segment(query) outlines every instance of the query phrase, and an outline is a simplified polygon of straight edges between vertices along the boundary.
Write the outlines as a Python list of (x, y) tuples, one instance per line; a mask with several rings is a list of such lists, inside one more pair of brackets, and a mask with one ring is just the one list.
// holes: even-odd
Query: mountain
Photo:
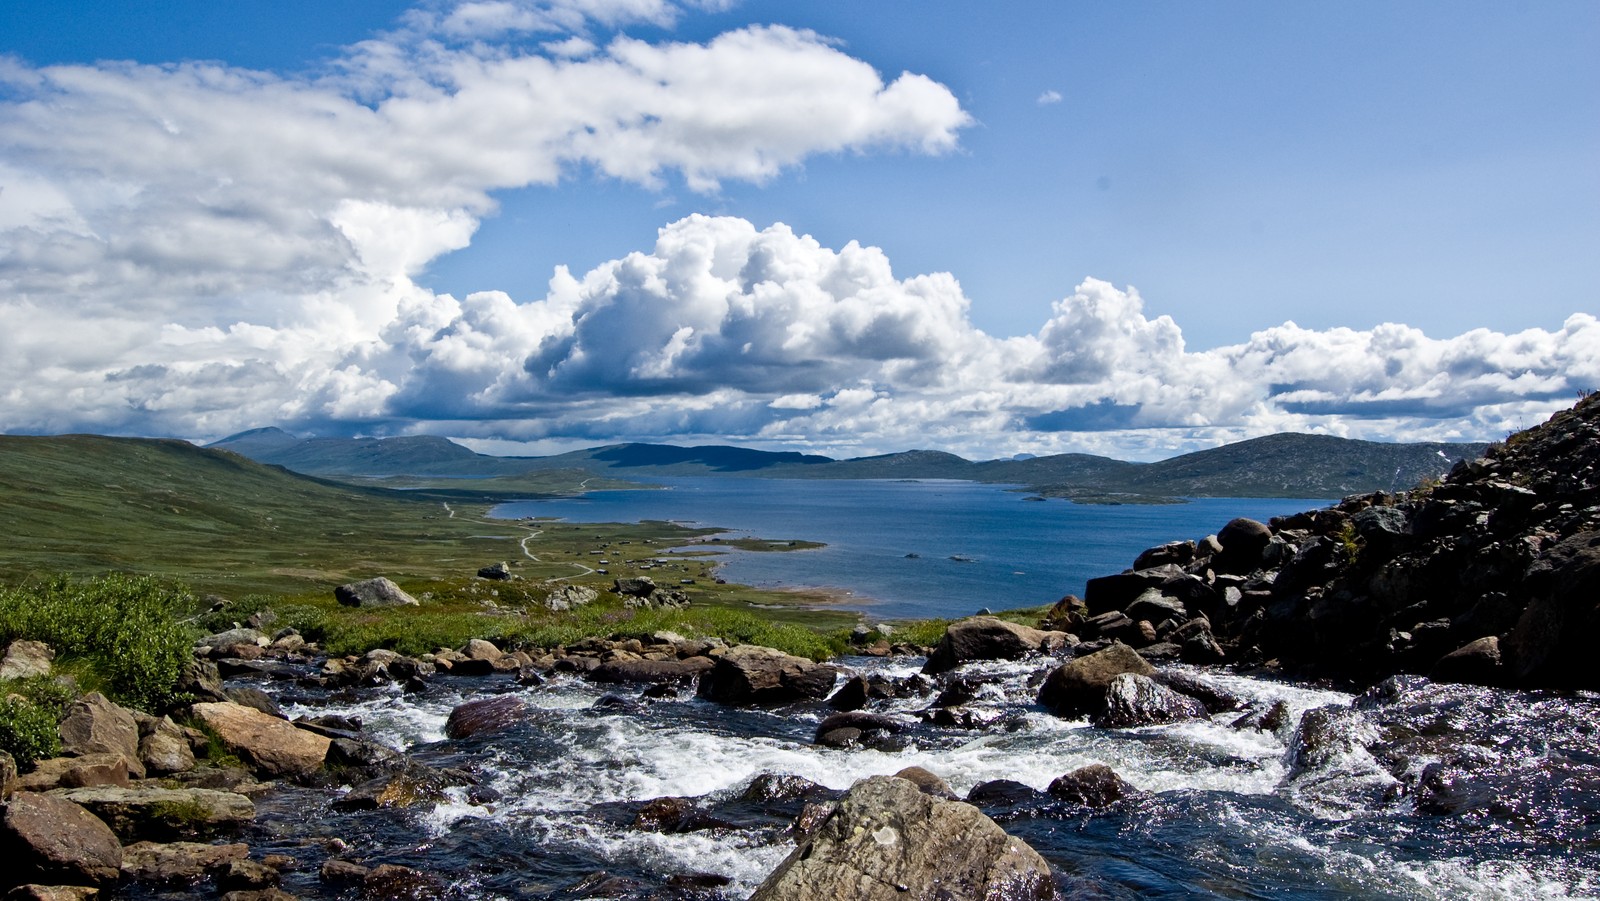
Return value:
[(1071, 497), (1144, 495), (1173, 496), (1336, 497), (1364, 491), (1404, 489), (1443, 474), (1456, 460), (1476, 458), (1486, 444), (1392, 444), (1292, 433), (1254, 439), (1153, 463), (1133, 463), (1095, 455), (1071, 454), (975, 462), (941, 451), (919, 450), (841, 460), (791, 452), (770, 452), (730, 446), (680, 446), (634, 443), (609, 445), (543, 457), (502, 457), (480, 454), (440, 437), (298, 439), (277, 429), (258, 429), (225, 438), (211, 445), (303, 473), (332, 477), (426, 476), (460, 478), (505, 477), (552, 470), (580, 470), (598, 476), (637, 478), (707, 475), (806, 479), (952, 479), (1024, 485), (1050, 496)]

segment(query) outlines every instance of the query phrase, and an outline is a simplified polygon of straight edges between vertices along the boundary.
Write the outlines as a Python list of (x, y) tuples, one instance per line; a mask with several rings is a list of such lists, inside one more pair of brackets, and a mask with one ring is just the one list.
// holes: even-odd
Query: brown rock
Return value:
[(4, 896), (7, 901), (83, 901), (100, 897), (97, 887), (28, 884), (14, 888)]
[(450, 712), (445, 728), (446, 736), (453, 739), (461, 739), (503, 728), (522, 719), (526, 708), (526, 703), (519, 697), (507, 694), (469, 701), (459, 705)]
[(9, 800), (0, 811), (0, 859), (6, 862), (0, 885), (72, 883), (90, 885), (114, 882), (120, 874), (122, 847), (113, 831), (95, 815), (71, 801), (49, 795), (22, 793)]
[(123, 851), (122, 873), (126, 878), (138, 881), (159, 882), (197, 881), (205, 876), (213, 868), (234, 860), (242, 860), (248, 857), (249, 849), (242, 843), (220, 845), (190, 842), (159, 843), (143, 841), (126, 846)]
[(149, 774), (164, 775), (190, 771), (195, 765), (196, 759), (185, 732), (169, 718), (163, 717), (157, 721), (140, 740), (139, 749), (140, 759)]
[(393, 864), (381, 864), (368, 872), (363, 881), (364, 895), (385, 901), (432, 901), (443, 895), (443, 886), (435, 877), (417, 870)]
[(1102, 764), (1092, 764), (1063, 775), (1052, 782), (1048, 789), (1049, 794), (1056, 799), (1069, 803), (1094, 808), (1103, 808), (1137, 793), (1137, 789), (1123, 779), (1111, 768)]
[(1075, 642), (1071, 635), (1060, 632), (1048, 632), (1019, 625), (989, 616), (976, 616), (950, 624), (929, 657), (922, 671), (926, 674), (936, 674), (950, 670), (966, 662), (978, 660), (1019, 659), (1031, 653), (1052, 650)]
[(194, 715), (213, 730), (227, 747), (249, 763), (258, 774), (270, 777), (308, 775), (320, 769), (326, 757), (331, 740), (256, 710), (233, 703), (202, 703), (193, 706)]
[(135, 777), (143, 779), (145, 772), (138, 755), (139, 733), (136, 719), (129, 711), (113, 703), (99, 693), (91, 693), (74, 701), (69, 707), (59, 729), (63, 754), (67, 756), (82, 756), (100, 754), (118, 754), (130, 763)]
[(123, 788), (112, 786), (98, 786), (86, 788), (59, 790), (50, 794), (82, 806), (101, 819), (123, 841), (191, 839), (239, 829), (254, 819), (256, 810), (249, 798), (237, 793), (194, 788), (170, 789), (153, 787)]
[(698, 695), (714, 702), (738, 705), (762, 705), (781, 704), (799, 700), (825, 698), (831, 691), (838, 672), (835, 667), (817, 663), (770, 648), (753, 645), (739, 645), (724, 651), (715, 658), (715, 665), (702, 676), (698, 688)]
[(1106, 692), (1112, 680), (1123, 673), (1134, 673), (1146, 676), (1154, 675), (1155, 669), (1132, 649), (1120, 643), (1113, 643), (1110, 647), (1084, 657), (1071, 660), (1051, 672), (1042, 686), (1038, 697), (1039, 703), (1063, 717), (1087, 716), (1098, 712), (1103, 708)]

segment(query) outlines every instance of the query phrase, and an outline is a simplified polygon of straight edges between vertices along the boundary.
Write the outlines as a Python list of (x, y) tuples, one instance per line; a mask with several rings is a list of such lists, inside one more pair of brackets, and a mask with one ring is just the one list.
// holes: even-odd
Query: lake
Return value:
[(1328, 505), (1325, 499), (1204, 498), (1178, 505), (1078, 505), (1063, 500), (1033, 501), (1006, 486), (961, 481), (809, 480), (696, 477), (655, 480), (665, 489), (600, 491), (573, 498), (507, 503), (494, 508), (497, 518), (552, 517), (574, 522), (628, 522), (662, 520), (725, 528), (739, 536), (824, 542), (825, 548), (782, 552), (750, 552), (728, 549), (718, 573), (729, 580), (761, 587), (830, 589), (846, 597), (848, 605), (883, 619), (966, 616), (985, 606), (995, 610), (1051, 603), (1067, 593), (1082, 595), (1087, 579), (1124, 570), (1144, 548), (1173, 540), (1202, 538), (1238, 515), (1260, 520)]

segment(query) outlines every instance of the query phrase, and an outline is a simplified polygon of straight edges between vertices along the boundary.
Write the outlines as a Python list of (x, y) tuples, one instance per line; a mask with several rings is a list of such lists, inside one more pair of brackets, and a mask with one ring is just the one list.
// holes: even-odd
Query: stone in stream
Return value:
[(1198, 700), (1179, 693), (1146, 676), (1135, 673), (1123, 673), (1113, 678), (1107, 687), (1102, 709), (1091, 718), (1094, 725), (1103, 728), (1127, 728), (1166, 724), (1204, 718), (1207, 714), (1205, 706)]
[(91, 886), (67, 885), (49, 885), (27, 884), (13, 889), (5, 895), (6, 901), (87, 901), (98, 898), (100, 894), (99, 888)]
[(335, 598), (341, 605), (356, 607), (420, 606), (420, 602), (387, 578), (381, 576), (372, 579), (340, 585), (335, 590)]
[(0, 888), (37, 882), (43, 884), (63, 882), (93, 885), (115, 882), (119, 878), (123, 857), (122, 845), (107, 824), (80, 805), (52, 795), (21, 793), (9, 800), (0, 810), (0, 857), (5, 863), (0, 872)]
[(137, 881), (156, 882), (177, 882), (198, 881), (214, 868), (235, 860), (242, 860), (248, 857), (249, 847), (243, 843), (223, 844), (211, 844), (192, 842), (159, 843), (144, 841), (128, 845), (123, 850), (122, 874), (126, 878)]
[(594, 681), (612, 683), (689, 683), (698, 675), (712, 668), (715, 664), (712, 659), (705, 657), (691, 657), (681, 660), (617, 659), (602, 662), (587, 675)]
[(1108, 766), (1101, 764), (1090, 764), (1054, 779), (1047, 791), (1055, 799), (1079, 806), (1100, 809), (1137, 794), (1137, 790)]
[(1048, 864), (1029, 845), (1009, 835), (973, 805), (931, 797), (908, 780), (890, 776), (873, 776), (856, 783), (832, 811), (767, 878), (751, 896), (751, 901), (881, 901), (923, 898), (1041, 900), (1057, 898)]
[(754, 645), (739, 645), (725, 651), (716, 658), (715, 665), (702, 676), (698, 688), (699, 696), (715, 702), (734, 705), (776, 705), (802, 700), (821, 700), (832, 690), (838, 671), (835, 667), (817, 663), (770, 648)]
[(126, 842), (199, 838), (235, 831), (254, 821), (256, 810), (250, 799), (238, 793), (194, 788), (170, 789), (145, 786), (135, 788), (102, 786), (56, 791), (50, 794), (82, 806), (103, 821), (120, 838)]
[(1133, 673), (1149, 677), (1155, 673), (1154, 667), (1132, 649), (1122, 643), (1114, 643), (1105, 649), (1089, 655), (1071, 660), (1052, 671), (1040, 688), (1038, 702), (1059, 716), (1076, 717), (1093, 715), (1103, 709), (1106, 692), (1114, 678), (1124, 673)]
[(254, 709), (230, 702), (196, 704), (191, 708), (195, 716), (216, 734), (228, 748), (238, 754), (259, 774), (271, 777), (303, 777), (315, 772), (323, 765), (331, 740)]
[(464, 739), (509, 726), (523, 718), (527, 705), (520, 697), (508, 694), (468, 701), (454, 708), (449, 715), (445, 728), (445, 735), (452, 739)]
[(976, 616), (950, 624), (927, 660), (922, 673), (930, 675), (945, 672), (967, 662), (981, 660), (1016, 660), (1033, 653), (1048, 652), (1075, 643), (1075, 639), (1065, 632), (1048, 632), (1012, 623), (990, 616)]
[(870, 747), (880, 747), (887, 736), (896, 735), (902, 732), (904, 727), (900, 721), (888, 716), (860, 711), (848, 711), (833, 714), (822, 720), (817, 727), (814, 738), (815, 744), (836, 748), (849, 748), (864, 745)]

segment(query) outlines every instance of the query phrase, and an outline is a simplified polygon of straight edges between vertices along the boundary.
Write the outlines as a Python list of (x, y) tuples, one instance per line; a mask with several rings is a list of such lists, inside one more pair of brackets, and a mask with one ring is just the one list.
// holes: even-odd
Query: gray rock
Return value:
[(113, 703), (99, 693), (91, 693), (74, 701), (67, 709), (66, 715), (59, 727), (62, 751), (66, 756), (81, 756), (95, 754), (120, 754), (135, 768), (132, 775), (141, 778), (145, 775), (138, 753), (140, 736), (137, 722), (129, 711)]
[(113, 882), (119, 878), (122, 861), (122, 847), (113, 831), (99, 818), (83, 807), (68, 800), (48, 795), (22, 793), (8, 801), (0, 812), (0, 859), (5, 860), (5, 873), (0, 878), (0, 885), (18, 885), (34, 882), (45, 884), (60, 882), (94, 885)]
[(50, 794), (84, 807), (111, 828), (116, 835), (125, 842), (154, 841), (208, 837), (242, 828), (255, 818), (255, 808), (250, 799), (238, 793), (195, 788), (173, 789), (151, 787), (123, 788), (109, 785), (84, 788), (59, 790)]
[(377, 577), (372, 579), (341, 585), (335, 589), (335, 599), (344, 606), (359, 607), (417, 606), (421, 603), (386, 577)]
[(214, 868), (235, 860), (242, 860), (248, 857), (249, 849), (244, 843), (222, 844), (211, 844), (191, 842), (160, 843), (144, 841), (131, 844), (123, 849), (122, 873), (126, 878), (138, 881), (162, 883), (198, 881)]
[(656, 583), (648, 577), (617, 578), (613, 583), (613, 591), (620, 595), (642, 598), (647, 597), (659, 589)]
[(755, 891), (750, 901), (833, 901), (846, 898), (867, 901), (931, 898), (1039, 901), (1057, 898), (1048, 864), (1024, 842), (1009, 835), (974, 806), (961, 802), (937, 799), (923, 792), (913, 782), (893, 776), (874, 776), (856, 783), (828, 817), (816, 827)]
[(1182, 622), (1188, 619), (1188, 614), (1182, 601), (1163, 594), (1159, 588), (1150, 588), (1129, 604), (1124, 613), (1135, 622), (1143, 620), (1156, 625), (1170, 618)]
[(48, 645), (42, 642), (20, 639), (14, 641), (7, 647), (3, 660), (0, 660), (0, 681), (33, 677), (49, 674), (55, 653)]
[(976, 616), (950, 624), (929, 657), (923, 669), (924, 674), (935, 674), (947, 671), (967, 662), (979, 660), (1019, 659), (1029, 654), (1056, 649), (1076, 642), (1068, 633), (1042, 631), (987, 616)]
[(1114, 678), (1124, 673), (1134, 673), (1146, 676), (1154, 674), (1154, 668), (1132, 649), (1120, 643), (1114, 643), (1109, 647), (1087, 656), (1071, 660), (1051, 672), (1041, 687), (1038, 699), (1040, 704), (1050, 709), (1059, 716), (1074, 717), (1093, 715), (1103, 709), (1106, 692)]
[(544, 605), (550, 610), (560, 612), (587, 605), (597, 599), (598, 594), (594, 589), (579, 585), (565, 584), (551, 591), (544, 601)]
[(200, 639), (195, 643), (195, 647), (208, 647), (214, 649), (226, 649), (241, 645), (253, 645), (259, 647), (264, 647), (271, 642), (264, 634), (255, 628), (241, 627), (210, 635)]
[(714, 666), (702, 675), (698, 688), (699, 696), (715, 702), (737, 705), (773, 705), (800, 700), (825, 698), (832, 690), (838, 671), (832, 666), (820, 664), (773, 649), (754, 645), (739, 645), (725, 651), (716, 658)]
[(184, 731), (169, 718), (163, 717), (155, 722), (152, 728), (139, 740), (139, 756), (148, 773), (156, 775), (165, 775), (190, 771), (195, 765), (195, 757)]
[(1207, 715), (1206, 707), (1198, 700), (1178, 693), (1146, 676), (1135, 673), (1123, 673), (1113, 678), (1107, 688), (1102, 709), (1092, 718), (1095, 725), (1104, 728), (1128, 728), (1171, 723), (1203, 718)]

